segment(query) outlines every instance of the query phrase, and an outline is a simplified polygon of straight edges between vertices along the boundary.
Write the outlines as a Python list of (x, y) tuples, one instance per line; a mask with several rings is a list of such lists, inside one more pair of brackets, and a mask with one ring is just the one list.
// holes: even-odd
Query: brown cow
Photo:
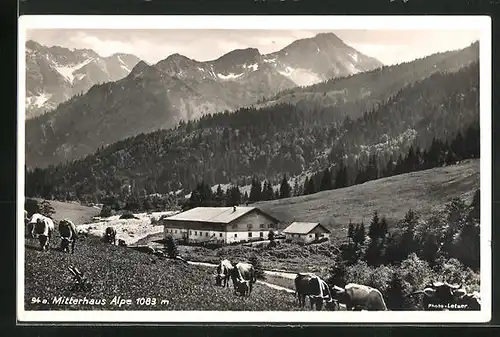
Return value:
[(61, 238), (61, 244), (60, 249), (64, 252), (69, 252), (69, 246), (71, 243), (71, 253), (73, 254), (77, 238), (78, 238), (76, 227), (72, 221), (68, 219), (64, 219), (59, 222), (59, 231)]
[(379, 290), (365, 285), (362, 285), (351, 283), (342, 288), (335, 285), (332, 290), (333, 298), (346, 305), (347, 310), (362, 310), (364, 309), (370, 311), (386, 311), (387, 309), (384, 299)]

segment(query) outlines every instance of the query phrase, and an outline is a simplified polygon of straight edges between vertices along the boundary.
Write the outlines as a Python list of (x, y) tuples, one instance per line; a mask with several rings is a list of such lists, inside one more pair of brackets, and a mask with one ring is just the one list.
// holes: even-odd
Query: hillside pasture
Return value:
[(138, 219), (120, 219), (120, 215), (114, 215), (110, 217), (105, 217), (101, 218), (97, 217), (89, 223), (77, 225), (77, 230), (95, 236), (102, 236), (108, 226), (115, 227), (117, 234), (115, 238), (124, 240), (129, 245), (138, 243), (148, 237), (162, 237), (163, 230), (163, 226), (153, 225), (152, 220), (153, 218), (157, 219), (161, 216), (174, 214), (174, 212), (166, 211), (167, 212), (141, 213), (133, 214)]
[(423, 218), (435, 211), (439, 211), (451, 199), (455, 197), (467, 198), (469, 203), (474, 192), (480, 186), (480, 160), (467, 160), (458, 164), (379, 179), (361, 184), (339, 189), (319, 192), (314, 194), (269, 201), (258, 202), (250, 205), (258, 207), (283, 221), (282, 227), (293, 221), (318, 222), (323, 223), (331, 228), (333, 238), (345, 238), (349, 221), (369, 223), (374, 211), (378, 211), (380, 216), (385, 216), (390, 225), (403, 218), (405, 214), (410, 208), (419, 213)]
[[(243, 298), (234, 294), (232, 288), (222, 288), (214, 286), (213, 269), (189, 265), (177, 260), (163, 259), (126, 248), (103, 243), (97, 238), (90, 236), (81, 238), (76, 247), (75, 254), (62, 253), (55, 248), (60, 242), (58, 235), (51, 243), (51, 248), (46, 252), (38, 251), (38, 241), (26, 238), (25, 265), (25, 310), (199, 310), (242, 311), (303, 310), (297, 307), (294, 295), (283, 291), (270, 288), (262, 284), (256, 284), (250, 297)], [(76, 266), (94, 284), (89, 292), (76, 292), (71, 290), (72, 277), (67, 268), (71, 265)], [(94, 305), (84, 304), (68, 305), (54, 304), (52, 300), (61, 296), (92, 299), (106, 299), (106, 305)], [(110, 303), (114, 296), (132, 300), (132, 304), (119, 307)], [(135, 299), (148, 297), (157, 299), (157, 306), (139, 305)], [(32, 303), (32, 298), (46, 299), (48, 304)], [(163, 299), (164, 304), (160, 304)]]
[(306, 246), (300, 246), (296, 244), (283, 243), (271, 249), (266, 246), (261, 247), (235, 246), (228, 246), (216, 249), (210, 249), (202, 247), (184, 246), (178, 245), (179, 253), (186, 259), (192, 261), (196, 261), (217, 264), (223, 259), (228, 259), (232, 261), (249, 261), (252, 255), (257, 256), (261, 262), (263, 270), (285, 270), (289, 272), (314, 272), (321, 276), (326, 276), (328, 267), (330, 267), (337, 250), (328, 243)]

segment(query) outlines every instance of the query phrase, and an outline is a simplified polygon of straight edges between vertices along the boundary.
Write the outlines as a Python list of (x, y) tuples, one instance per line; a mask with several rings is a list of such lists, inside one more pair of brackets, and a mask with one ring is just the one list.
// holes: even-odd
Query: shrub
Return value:
[(258, 279), (263, 280), (265, 279), (265, 275), (263, 270), (262, 265), (258, 257), (254, 254), (250, 257), (249, 262), (253, 265), (255, 272), (257, 280)]
[(56, 212), (53, 207), (51, 203), (47, 200), (43, 200), (39, 205), (40, 213), (45, 216), (51, 218), (53, 214), (57, 213)]
[(120, 219), (138, 219), (138, 217), (137, 217), (131, 212), (127, 212), (123, 213), (120, 217)]
[(170, 258), (174, 258), (178, 256), (179, 255), (177, 245), (175, 241), (172, 236), (168, 235), (165, 241), (166, 250), (167, 254)]
[(102, 208), (99, 215), (101, 217), (109, 217), (113, 215), (113, 211), (111, 207), (107, 205)]

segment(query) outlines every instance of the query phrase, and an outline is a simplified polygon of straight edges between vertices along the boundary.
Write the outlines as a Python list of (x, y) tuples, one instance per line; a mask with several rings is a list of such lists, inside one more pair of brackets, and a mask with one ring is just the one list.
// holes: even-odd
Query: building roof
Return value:
[(164, 219), (167, 221), (190, 221), (214, 223), (222, 223), (227, 224), (255, 210), (256, 210), (277, 221), (278, 220), (255, 207), (241, 207), (238, 206), (234, 207), (197, 207)]
[(307, 222), (293, 222), (293, 223), (289, 225), (286, 229), (283, 230), (283, 233), (296, 234), (307, 234), (309, 233), (318, 226), (319, 226), (323, 227), (326, 231), (330, 232), (330, 230), (319, 223), (317, 222), (313, 223)]

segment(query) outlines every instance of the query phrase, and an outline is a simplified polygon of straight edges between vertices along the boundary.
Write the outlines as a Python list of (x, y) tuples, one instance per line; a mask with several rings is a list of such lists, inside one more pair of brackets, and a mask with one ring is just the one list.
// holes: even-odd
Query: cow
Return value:
[(375, 288), (364, 285), (361, 285), (353, 283), (349, 283), (343, 288), (334, 285), (332, 291), (333, 298), (346, 305), (348, 311), (356, 310), (379, 311), (388, 311), (383, 297), (379, 290)]
[(118, 240), (118, 245), (122, 247), (127, 247), (127, 244), (125, 240), (121, 239)]
[(116, 244), (116, 231), (114, 227), (107, 227), (105, 230), (104, 238), (106, 242), (113, 243), (115, 246)]
[(61, 245), (60, 247), (61, 251), (69, 253), (69, 246), (71, 243), (71, 252), (73, 255), (76, 242), (78, 236), (75, 224), (71, 220), (67, 219), (64, 219), (59, 222), (59, 231), (61, 238)]
[(35, 239), (34, 226), (37, 222), (38, 219), (43, 219), (44, 217), (45, 216), (39, 213), (35, 213), (30, 217), (32, 218), (27, 219), (28, 231), (33, 239), (34, 237)]
[[(54, 231), (55, 227), (53, 220), (42, 215), (39, 217), (37, 217), (32, 229), (32, 237), (38, 236), (39, 241), (42, 252), (43, 251), (47, 250), (51, 238)], [(33, 222), (33, 216), (31, 220)]]
[(311, 309), (312, 311), (316, 305), (316, 310), (320, 311), (323, 306), (323, 301), (326, 301), (326, 310), (341, 310), (338, 302), (335, 301), (331, 295), (330, 289), (326, 282), (316, 275), (312, 273), (298, 273), (296, 276), (294, 281), (299, 304), (300, 308), (305, 306), (305, 299), (308, 295)]
[(410, 295), (424, 294), (423, 302), (424, 310), (435, 311), (446, 310), (480, 310), (480, 302), (479, 293), (475, 292), (471, 294), (467, 294), (466, 290), (460, 284), (450, 284), (447, 282), (433, 282), (426, 285), (423, 290), (418, 290)]
[(216, 285), (219, 286), (225, 287), (229, 286), (229, 280), (231, 276), (231, 273), (234, 267), (233, 266), (229, 260), (225, 259), (221, 261), (217, 267), (216, 272), (215, 279), (216, 277)]
[[(233, 269), (231, 271), (231, 276), (235, 292), (235, 293), (239, 293), (244, 296), (246, 295), (250, 295), (252, 291), (253, 285), (256, 281), (256, 277), (254, 268), (252, 264), (239, 262), (239, 263), (235, 264)], [(248, 291), (242, 293), (241, 290), (246, 290), (245, 287), (248, 287)], [(246, 283), (246, 286), (242, 284), (242, 283)]]

